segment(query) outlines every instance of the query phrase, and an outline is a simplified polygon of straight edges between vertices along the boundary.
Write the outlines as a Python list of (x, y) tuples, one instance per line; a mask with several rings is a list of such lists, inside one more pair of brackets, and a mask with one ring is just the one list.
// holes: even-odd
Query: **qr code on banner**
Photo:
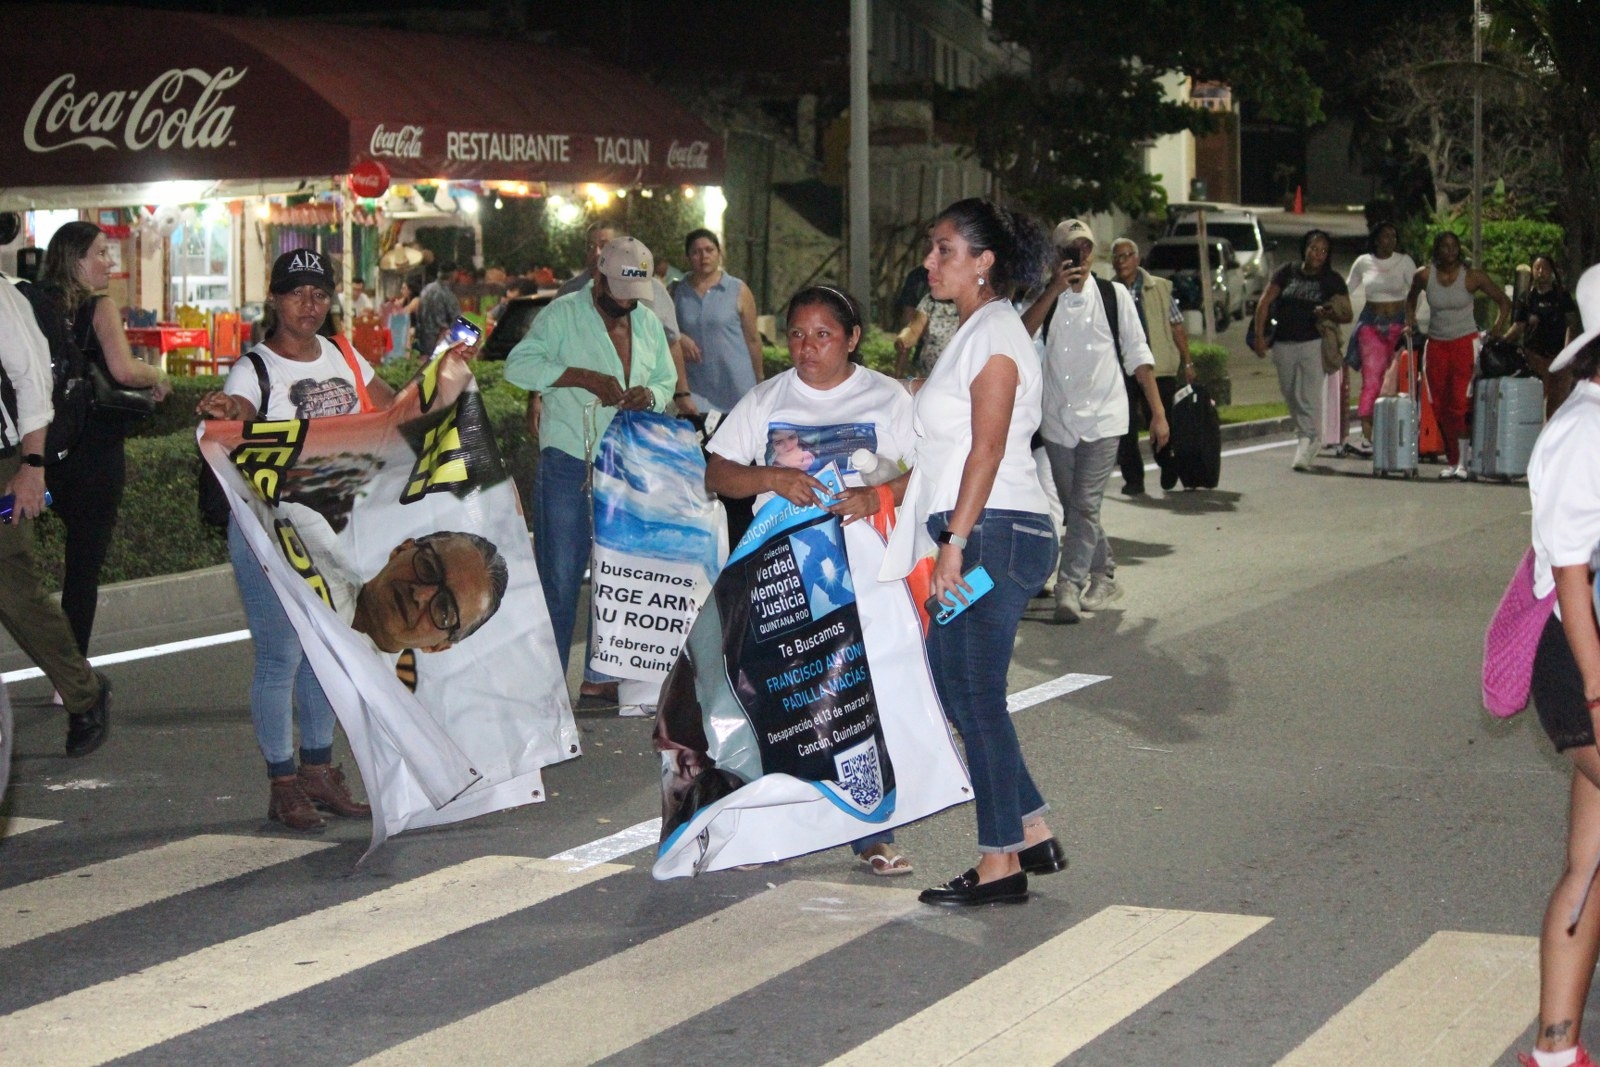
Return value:
[(842, 790), (848, 794), (852, 802), (864, 812), (872, 812), (883, 799), (883, 779), (876, 740), (871, 738), (847, 750), (835, 754), (836, 778)]

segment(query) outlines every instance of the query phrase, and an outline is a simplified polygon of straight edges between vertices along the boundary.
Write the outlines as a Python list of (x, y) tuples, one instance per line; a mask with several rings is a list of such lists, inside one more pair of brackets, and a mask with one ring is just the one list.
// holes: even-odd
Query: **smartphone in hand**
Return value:
[(929, 597), (925, 604), (928, 614), (940, 625), (947, 624), (993, 588), (994, 584), (991, 577), (980, 563), (963, 573), (963, 579), (971, 590), (964, 603), (960, 601), (959, 594), (954, 591), (949, 592), (949, 601), (941, 601), (937, 595)]
[(1081, 265), (1081, 258), (1080, 251), (1075, 244), (1061, 250), (1061, 264), (1070, 269), (1075, 269)]
[(472, 322), (459, 316), (441, 335), (434, 351), (434, 356), (440, 355), (459, 344), (465, 343), (475, 348), (481, 339), (482, 331)]

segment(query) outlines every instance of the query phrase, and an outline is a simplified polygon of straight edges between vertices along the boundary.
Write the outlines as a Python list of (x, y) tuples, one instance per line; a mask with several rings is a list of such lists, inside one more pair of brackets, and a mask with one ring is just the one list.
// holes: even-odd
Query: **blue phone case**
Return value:
[(978, 599), (993, 589), (993, 581), (984, 567), (980, 564), (963, 573), (963, 579), (972, 590), (964, 604), (952, 594), (952, 603), (941, 603), (937, 596), (930, 597), (926, 603), (927, 610), (938, 624), (943, 625), (948, 623)]

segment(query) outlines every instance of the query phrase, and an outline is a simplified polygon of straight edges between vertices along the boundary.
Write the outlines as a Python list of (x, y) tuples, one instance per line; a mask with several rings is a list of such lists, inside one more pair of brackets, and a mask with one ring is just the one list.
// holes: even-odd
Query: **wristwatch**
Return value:
[(968, 543), (968, 538), (954, 533), (947, 529), (938, 534), (936, 541), (940, 544), (947, 544), (952, 545), (958, 549), (964, 549)]
[(25, 465), (38, 468), (43, 468), (45, 464), (43, 456), (37, 453), (26, 453), (21, 456), (21, 462)]

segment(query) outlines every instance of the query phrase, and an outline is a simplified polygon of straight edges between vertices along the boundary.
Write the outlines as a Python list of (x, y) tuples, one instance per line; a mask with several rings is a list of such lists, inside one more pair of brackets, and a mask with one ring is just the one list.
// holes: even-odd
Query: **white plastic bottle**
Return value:
[(871, 486), (888, 482), (901, 473), (900, 465), (892, 458), (872, 452), (865, 448), (859, 448), (853, 452), (850, 458), (851, 465), (860, 476), (864, 485)]

